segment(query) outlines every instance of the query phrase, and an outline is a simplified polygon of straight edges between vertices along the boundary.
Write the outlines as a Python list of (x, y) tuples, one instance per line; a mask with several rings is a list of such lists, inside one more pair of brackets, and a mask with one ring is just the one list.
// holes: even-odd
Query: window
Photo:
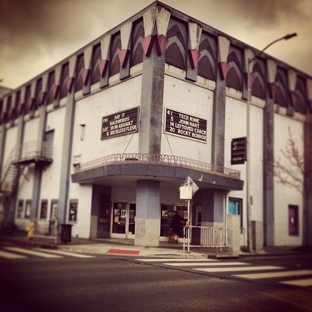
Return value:
[(47, 219), (48, 202), (47, 200), (43, 200), (41, 201), (40, 212), (40, 219)]
[(78, 200), (70, 200), (69, 209), (69, 221), (74, 222), (78, 221), (77, 220), (78, 203)]
[(23, 218), (24, 216), (24, 202), (23, 200), (19, 200), (18, 202), (17, 217), (18, 218)]
[(30, 218), (31, 210), (31, 200), (26, 200), (25, 211), (25, 218)]
[(228, 214), (233, 215), (240, 215), (240, 226), (242, 232), (243, 230), (243, 214), (242, 200), (241, 198), (237, 198), (229, 197)]
[(289, 205), (288, 208), (288, 229), (289, 235), (294, 236), (295, 236), (299, 235), (299, 231), (298, 216), (298, 206), (293, 205)]

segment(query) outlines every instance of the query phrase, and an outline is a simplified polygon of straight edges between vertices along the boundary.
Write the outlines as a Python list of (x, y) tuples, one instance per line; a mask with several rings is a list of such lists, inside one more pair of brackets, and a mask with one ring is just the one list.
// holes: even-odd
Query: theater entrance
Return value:
[(135, 226), (136, 208), (136, 204), (127, 202), (113, 202), (112, 221), (112, 230), (111, 237), (120, 238), (124, 238), (135, 239)]

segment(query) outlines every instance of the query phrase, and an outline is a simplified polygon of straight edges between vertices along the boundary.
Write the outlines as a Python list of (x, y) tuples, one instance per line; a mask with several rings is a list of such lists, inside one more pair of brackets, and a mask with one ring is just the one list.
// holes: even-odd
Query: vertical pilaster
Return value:
[[(17, 134), (15, 147), (16, 153), (15, 157), (17, 158), (17, 159), (21, 157), (22, 152), (22, 148), (24, 136), (24, 129), (25, 125), (24, 116), (24, 111), (21, 109), (16, 111), (19, 113), (18, 119)], [(12, 200), (13, 204), (12, 210), (15, 212), (17, 201), (19, 183), (17, 183), (16, 191), (14, 192)], [(18, 107), (23, 107), (25, 91), (25, 86), (21, 91), (20, 99), (20, 103), (18, 103)]]
[(275, 84), (276, 66), (275, 62), (269, 60), (267, 64), (267, 81), (268, 85), (266, 93), (266, 103), (264, 108), (263, 129), (263, 157), (264, 161), (263, 170), (263, 231), (264, 236), (263, 240), (264, 246), (274, 246), (274, 175), (271, 167), (274, 160), (274, 106)]
[(64, 128), (64, 132), (62, 148), (62, 158), (61, 165), (60, 184), (59, 195), (58, 214), (58, 218), (59, 224), (66, 223), (67, 219), (67, 209), (69, 188), (70, 178), (70, 166), (72, 153), (71, 150), (72, 148), (73, 130), (75, 111), (75, 78), (74, 80), (75, 72), (75, 65), (76, 57), (74, 56), (70, 61), (70, 71), (68, 79), (68, 90), (66, 106)]
[(312, 113), (311, 115), (312, 109), (312, 79), (308, 79), (307, 81), (308, 101), (309, 107), (307, 110), (307, 118), (305, 124), (305, 141), (304, 139), (305, 147), (304, 146), (305, 154), (305, 179), (304, 183), (305, 189), (305, 198), (303, 217), (303, 239), (304, 237), (303, 244), (305, 245), (312, 246)]
[(211, 154), (212, 164), (219, 166), (224, 166), (224, 150), (225, 128), (225, 119), (226, 97), (226, 77), (228, 66), (226, 62), (229, 48), (229, 41), (223, 37), (218, 37), (219, 53), (219, 69), (217, 72), (217, 77), (215, 90), (214, 94), (213, 105), (213, 113), (212, 136), (212, 145)]
[[(47, 86), (48, 74), (46, 74), (43, 78), (42, 86), (42, 90), (39, 96), (39, 121), (37, 141), (37, 145), (36, 147), (38, 151), (42, 151), (43, 147), (43, 143), (45, 138), (46, 118), (46, 90)], [(36, 219), (38, 216), (39, 204), (40, 198), (41, 182), (42, 178), (43, 164), (39, 162), (40, 163), (35, 163), (34, 174), (34, 180), (32, 196), (31, 219)]]
[[(6, 97), (4, 97), (2, 103), (2, 110), (0, 113), (1, 128), (0, 129), (1, 133), (0, 134), (0, 177), (2, 177), (5, 164), (4, 154), (6, 138), (6, 122), (5, 118), (6, 106)], [(8, 198), (5, 196), (3, 196), (1, 202), (3, 206), (4, 217), (5, 219), (7, 218), (6, 213), (9, 209), (9, 205), (10, 205)]]
[(161, 140), (162, 124), (163, 102), (164, 82), (165, 62), (165, 53), (159, 54), (155, 44), (152, 46), (149, 56), (144, 56), (143, 63), (141, 96), (140, 113), (139, 151), (140, 153), (159, 154), (161, 151)]
[(202, 226), (224, 226), (224, 191), (218, 190), (199, 190), (199, 194), (197, 196), (201, 196), (202, 216)]
[(142, 180), (137, 181), (136, 208), (136, 218), (135, 241), (135, 245), (140, 246), (159, 246), (160, 226), (160, 181)]

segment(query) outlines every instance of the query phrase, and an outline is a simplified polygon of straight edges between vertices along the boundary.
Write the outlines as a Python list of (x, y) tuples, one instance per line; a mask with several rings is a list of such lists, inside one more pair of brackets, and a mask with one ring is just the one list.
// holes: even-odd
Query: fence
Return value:
[(184, 251), (187, 244), (187, 241), (190, 237), (190, 247), (212, 247), (221, 248), (221, 252), (223, 247), (228, 247), (228, 228), (224, 227), (215, 227), (193, 226), (184, 227), (184, 232), (183, 249)]

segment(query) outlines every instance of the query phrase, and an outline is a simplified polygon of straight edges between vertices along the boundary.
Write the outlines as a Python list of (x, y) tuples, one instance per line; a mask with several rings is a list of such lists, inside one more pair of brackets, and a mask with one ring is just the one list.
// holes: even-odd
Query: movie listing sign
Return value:
[(176, 135), (188, 138), (197, 140), (203, 142), (207, 142), (207, 120), (206, 120), (186, 114), (171, 110), (172, 109), (166, 109), (166, 125), (165, 132)]
[(116, 113), (108, 116), (102, 117), (102, 127), (101, 140), (104, 140), (119, 136), (125, 135), (133, 133), (138, 132), (138, 107), (132, 109)]

